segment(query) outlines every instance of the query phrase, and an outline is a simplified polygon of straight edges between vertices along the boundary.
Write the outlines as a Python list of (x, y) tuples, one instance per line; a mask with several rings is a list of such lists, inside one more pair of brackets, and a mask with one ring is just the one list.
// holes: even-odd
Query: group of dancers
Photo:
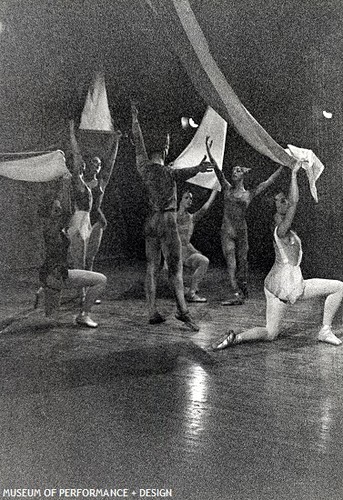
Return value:
[[(147, 264), (145, 285), (148, 308), (148, 320), (150, 324), (161, 324), (167, 319), (157, 310), (156, 298), (157, 282), (163, 254), (169, 278), (175, 297), (177, 310), (175, 317), (194, 331), (199, 331), (199, 327), (190, 313), (187, 303), (208, 301), (200, 293), (200, 284), (206, 273), (209, 263), (208, 258), (195, 249), (191, 242), (194, 227), (211, 206), (217, 195), (216, 191), (212, 192), (207, 202), (195, 213), (190, 213), (192, 194), (189, 190), (183, 193), (178, 208), (177, 195), (177, 181), (186, 181), (200, 172), (204, 173), (214, 171), (220, 183), (224, 201), (224, 210), (221, 231), (222, 250), (227, 264), (229, 295), (222, 305), (242, 305), (248, 293), (248, 241), (246, 211), (253, 198), (263, 192), (277, 179), (283, 167), (279, 168), (265, 181), (252, 190), (246, 190), (244, 186), (244, 175), (249, 169), (238, 166), (233, 168), (231, 182), (226, 179), (211, 152), (212, 138), (206, 137), (205, 147), (206, 153), (200, 163), (194, 167), (175, 169), (166, 164), (169, 147), (169, 136), (165, 135), (165, 140), (147, 152), (138, 117), (137, 103), (131, 102), (132, 132), (136, 155), (136, 166), (148, 194), (150, 209), (145, 225), (145, 243)], [(100, 246), (102, 235), (107, 223), (101, 208), (105, 190), (115, 164), (121, 133), (116, 131), (108, 161), (103, 165), (98, 157), (84, 161), (75, 133), (74, 121), (70, 120), (70, 137), (73, 160), (72, 171), (72, 195), (71, 212), (64, 208), (60, 196), (56, 196), (51, 206), (41, 211), (44, 219), (43, 230), (46, 254), (45, 261), (40, 271), (41, 286), (45, 291), (45, 312), (49, 317), (57, 312), (62, 289), (68, 287), (83, 289), (80, 312), (76, 318), (78, 324), (92, 328), (99, 326), (90, 316), (92, 305), (98, 301), (108, 281), (104, 275), (93, 271), (93, 263)], [(303, 279), (300, 267), (302, 255), (301, 240), (291, 228), (296, 211), (299, 195), (297, 176), (303, 162), (298, 161), (291, 172), (291, 182), (288, 197), (282, 191), (275, 196), (274, 236), (275, 262), (264, 283), (266, 302), (266, 326), (237, 333), (231, 329), (211, 346), (214, 352), (246, 341), (259, 340), (274, 340), (279, 335), (285, 311), (290, 304), (317, 296), (325, 296), (323, 320), (317, 340), (339, 346), (342, 341), (332, 332), (332, 323), (343, 297), (343, 282), (338, 280), (320, 279)], [(191, 286), (185, 291), (183, 277), (183, 268), (192, 270)]]

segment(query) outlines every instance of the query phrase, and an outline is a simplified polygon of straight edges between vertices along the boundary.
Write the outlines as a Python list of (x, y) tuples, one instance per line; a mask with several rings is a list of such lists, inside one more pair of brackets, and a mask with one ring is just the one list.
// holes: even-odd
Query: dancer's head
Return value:
[(51, 199), (51, 196), (46, 196), (40, 201), (37, 212), (38, 216), (47, 219), (54, 219), (54, 220), (58, 219), (62, 216), (63, 212), (61, 201), (58, 199)]
[(184, 209), (188, 210), (192, 205), (193, 201), (193, 197), (192, 193), (188, 190), (184, 192), (183, 193), (180, 202), (180, 206), (178, 207)]
[(57, 219), (61, 217), (63, 213), (63, 211), (61, 203), (59, 199), (54, 199), (52, 205), (51, 204), (50, 214), (50, 218), (53, 219)]
[(245, 174), (250, 171), (250, 168), (243, 167), (239, 165), (235, 165), (237, 166), (233, 167), (232, 172), (231, 178), (233, 182), (237, 182), (241, 180), (243, 180)]
[(290, 205), (289, 201), (286, 195), (281, 191), (282, 192), (277, 193), (274, 198), (275, 202), (276, 210), (277, 214), (284, 216), (287, 212), (288, 209)]
[(87, 158), (84, 170), (84, 178), (85, 182), (90, 183), (96, 185), (98, 181), (97, 177), (101, 170), (102, 165), (101, 161), (99, 157), (92, 157), (88, 159)]
[(160, 163), (164, 163), (168, 155), (170, 146), (170, 133), (157, 133), (152, 139), (153, 143), (149, 149), (150, 154), (150, 158), (152, 162)]

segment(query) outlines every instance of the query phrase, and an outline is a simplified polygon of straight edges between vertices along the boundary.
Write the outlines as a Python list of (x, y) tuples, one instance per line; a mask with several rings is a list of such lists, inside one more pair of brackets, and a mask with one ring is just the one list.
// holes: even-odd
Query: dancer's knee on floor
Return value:
[(279, 328), (274, 326), (267, 325), (266, 330), (265, 340), (267, 341), (271, 341), (275, 340), (278, 336), (280, 332)]

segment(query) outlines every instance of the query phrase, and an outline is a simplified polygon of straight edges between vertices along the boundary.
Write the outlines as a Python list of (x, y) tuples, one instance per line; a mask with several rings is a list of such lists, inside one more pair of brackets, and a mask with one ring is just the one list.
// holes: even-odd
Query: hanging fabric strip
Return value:
[(170, 40), (172, 48), (179, 58), (197, 90), (207, 103), (217, 111), (226, 121), (230, 122), (248, 143), (262, 154), (267, 156), (277, 163), (287, 166), (292, 167), (295, 162), (278, 143), (277, 144), (246, 109), (226, 80), (211, 54), (205, 37), (195, 17), (188, 0), (146, 0), (146, 4), (154, 7), (151, 11), (157, 25), (161, 27), (165, 36)]
[(114, 129), (108, 103), (106, 88), (105, 83), (105, 78), (103, 73), (97, 73), (93, 82), (88, 92), (81, 118), (80, 129), (102, 132), (113, 133)]
[[(165, 40), (169, 42), (169, 47), (175, 52), (190, 78), (195, 88), (203, 98), (207, 104), (217, 111), (222, 118), (231, 124), (244, 139), (255, 149), (275, 162), (288, 167), (293, 168), (297, 160), (294, 154), (290, 155), (268, 134), (243, 105), (227, 81), (211, 54), (207, 41), (195, 16), (188, 0), (145, 0), (145, 4), (148, 5), (157, 30), (162, 33)], [(323, 167), (318, 157), (313, 164), (314, 170), (309, 168), (305, 165), (310, 184), (310, 191), (317, 202), (316, 182)]]
[(31, 182), (46, 182), (51, 181), (63, 176), (70, 177), (71, 174), (66, 166), (64, 154), (61, 150), (56, 151), (38, 156), (16, 160), (2, 161), (0, 163), (0, 175), (15, 180)]
[[(222, 169), (225, 148), (227, 127), (227, 122), (222, 118), (210, 107), (208, 107), (200, 124), (193, 138), (190, 143), (186, 148), (172, 164), (172, 168), (183, 168), (195, 166), (200, 163), (206, 153), (206, 149), (205, 140), (208, 135), (213, 141), (211, 152), (220, 169)], [(220, 185), (214, 172), (210, 173), (199, 173), (194, 177), (187, 181), (193, 184), (210, 189), (215, 189), (220, 191)]]

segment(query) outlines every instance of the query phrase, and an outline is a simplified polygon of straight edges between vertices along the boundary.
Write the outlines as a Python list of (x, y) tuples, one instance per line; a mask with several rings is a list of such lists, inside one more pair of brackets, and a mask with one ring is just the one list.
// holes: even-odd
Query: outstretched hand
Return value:
[(212, 146), (213, 144), (213, 140), (211, 140), (210, 136), (206, 136), (206, 141), (205, 139), (207, 153), (211, 164), (214, 167), (218, 166), (216, 161), (213, 157), (211, 151)]
[(133, 100), (131, 102), (131, 108), (132, 118), (134, 119), (138, 119), (138, 110), (137, 105), (138, 107), (138, 102), (139, 101)]
[(206, 140), (205, 140), (207, 152), (209, 152), (209, 151), (211, 148), (213, 144), (213, 140), (211, 140), (210, 136), (206, 136)]
[(205, 154), (201, 162), (198, 167), (199, 168), (199, 172), (205, 173), (206, 172), (211, 172), (213, 169), (211, 162), (207, 161), (207, 158)]

